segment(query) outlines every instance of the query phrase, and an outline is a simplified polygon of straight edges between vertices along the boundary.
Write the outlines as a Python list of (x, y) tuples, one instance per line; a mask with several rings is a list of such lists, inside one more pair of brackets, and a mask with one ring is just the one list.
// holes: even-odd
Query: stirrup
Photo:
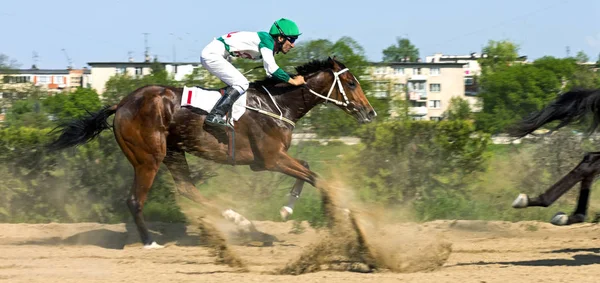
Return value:
[(227, 127), (232, 128), (232, 127), (227, 121), (225, 117), (218, 115), (214, 114), (216, 115), (208, 115), (205, 120), (205, 124), (206, 123), (211, 126), (221, 127), (222, 128)]

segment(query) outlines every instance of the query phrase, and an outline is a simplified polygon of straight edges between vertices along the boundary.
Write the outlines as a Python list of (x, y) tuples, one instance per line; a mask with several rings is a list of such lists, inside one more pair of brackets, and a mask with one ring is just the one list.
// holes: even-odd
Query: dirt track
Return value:
[(17, 282), (229, 282), (406, 282), (598, 282), (600, 271), (600, 225), (586, 224), (570, 227), (556, 227), (546, 223), (532, 222), (515, 223), (467, 221), (437, 221), (423, 224), (395, 224), (384, 227), (387, 232), (384, 236), (394, 241), (410, 243), (403, 250), (389, 251), (406, 253), (416, 260), (427, 253), (426, 241), (444, 241), (452, 243), (452, 253), (444, 265), (433, 272), (395, 273), (385, 271), (373, 273), (323, 271), (295, 276), (287, 275), (273, 275), (272, 272), (295, 259), (325, 233), (308, 228), (299, 234), (290, 233), (293, 229), (292, 223), (256, 222), (258, 229), (274, 236), (279, 240), (271, 246), (232, 245), (233, 250), (247, 263), (249, 272), (240, 272), (225, 265), (218, 265), (207, 247), (203, 246), (194, 228), (180, 225), (152, 224), (151, 228), (159, 242), (168, 246), (162, 250), (142, 250), (133, 227), (125, 224), (109, 225), (90, 223), (68, 224), (0, 224), (0, 281)]

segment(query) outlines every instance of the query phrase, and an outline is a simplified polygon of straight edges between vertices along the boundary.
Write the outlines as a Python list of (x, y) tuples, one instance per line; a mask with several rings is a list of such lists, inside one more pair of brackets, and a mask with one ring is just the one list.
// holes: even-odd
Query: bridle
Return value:
[[(307, 87), (309, 91), (309, 92), (318, 97), (323, 99), (327, 102), (328, 101), (336, 104), (342, 106), (346, 107), (351, 104), (350, 103), (348, 99), (345, 91), (342, 85), (341, 78), (340, 80), (340, 75), (350, 70), (347, 68), (345, 68), (337, 72), (336, 72), (332, 70), (334, 77), (334, 78), (333, 82), (328, 92), (327, 96), (324, 96), (318, 93)], [(344, 101), (337, 100), (330, 97), (336, 84), (337, 84), (338, 87), (341, 94), (343, 95)]]
[[(304, 85), (308, 90), (312, 94), (320, 98), (325, 100), (325, 102), (330, 102), (344, 107), (348, 107), (351, 103), (348, 99), (340, 78), (340, 75), (348, 71), (349, 71), (348, 67), (336, 72), (331, 70), (334, 77), (332, 84), (326, 96), (322, 95), (315, 91), (311, 89), (306, 85)], [(295, 128), (295, 123), (289, 119), (283, 116), (283, 114), (272, 95), (265, 86), (262, 86), (271, 99), (274, 104), (276, 109), (279, 111), (279, 115), (260, 109), (248, 106), (246, 108), (268, 116), (281, 120), (290, 124)], [(336, 85), (338, 86), (339, 90), (343, 97), (345, 101), (341, 101), (330, 97)]]

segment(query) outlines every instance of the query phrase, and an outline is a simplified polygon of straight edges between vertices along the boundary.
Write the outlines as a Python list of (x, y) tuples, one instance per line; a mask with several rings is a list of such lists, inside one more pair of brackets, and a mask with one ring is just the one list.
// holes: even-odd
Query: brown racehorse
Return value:
[[(179, 194), (197, 202), (204, 202), (192, 182), (184, 152), (220, 163), (229, 164), (228, 145), (220, 141), (203, 127), (205, 115), (198, 114), (185, 107), (181, 107), (182, 88), (163, 86), (144, 86), (134, 91), (122, 99), (118, 105), (107, 106), (85, 118), (60, 125), (60, 137), (48, 146), (51, 150), (57, 150), (85, 143), (94, 138), (102, 131), (111, 128), (106, 119), (115, 113), (113, 125), (115, 137), (120, 147), (134, 168), (135, 176), (127, 204), (133, 216), (143, 244), (148, 247), (155, 245), (145, 224), (142, 212), (147, 196), (161, 163), (165, 164), (173, 176)], [(287, 152), (291, 145), (293, 124), (309, 112), (313, 107), (326, 101), (332, 102), (362, 123), (369, 122), (377, 115), (369, 103), (358, 81), (343, 64), (331, 58), (323, 61), (313, 61), (295, 69), (299, 75), (305, 76), (307, 84), (303, 86), (292, 86), (286, 83), (277, 83), (269, 79), (253, 83), (247, 93), (247, 111), (235, 124), (235, 151), (235, 165), (249, 165), (253, 171), (267, 170), (281, 172), (297, 179), (292, 190), (292, 199), (297, 198), (305, 181), (316, 187), (318, 175), (310, 170), (306, 161), (293, 158)], [(291, 213), (292, 200), (287, 211)]]

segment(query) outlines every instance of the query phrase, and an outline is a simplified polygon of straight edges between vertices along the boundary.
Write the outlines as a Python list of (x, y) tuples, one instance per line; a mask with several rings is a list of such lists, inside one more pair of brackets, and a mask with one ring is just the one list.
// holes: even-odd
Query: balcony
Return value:
[(408, 108), (409, 112), (409, 115), (416, 116), (424, 116), (428, 114), (428, 110), (426, 106), (421, 106), (417, 107), (410, 107)]
[(426, 81), (427, 77), (426, 75), (412, 75), (409, 77), (409, 81)]
[(372, 93), (373, 97), (381, 99), (388, 98), (389, 96), (389, 95), (388, 91), (380, 90), (374, 90)]
[(425, 90), (409, 90), (408, 92), (409, 96), (409, 100), (415, 101), (426, 100), (427, 98), (427, 91)]

